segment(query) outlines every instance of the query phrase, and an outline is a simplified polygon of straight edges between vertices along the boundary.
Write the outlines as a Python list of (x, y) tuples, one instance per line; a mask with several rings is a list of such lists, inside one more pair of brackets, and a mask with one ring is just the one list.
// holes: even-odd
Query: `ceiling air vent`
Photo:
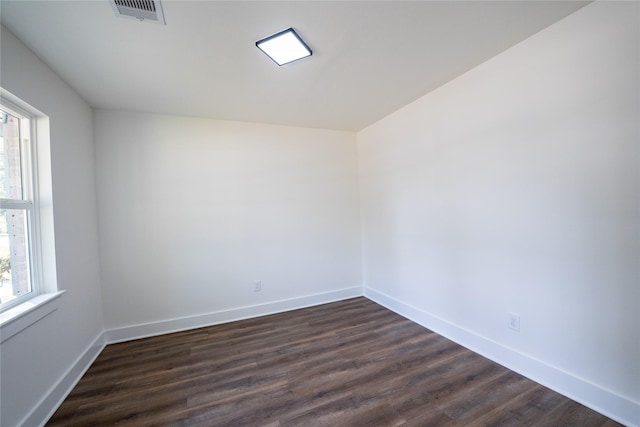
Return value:
[(126, 18), (137, 19), (137, 20), (157, 23), (165, 25), (165, 21), (160, 0), (109, 0), (109, 1), (116, 16)]

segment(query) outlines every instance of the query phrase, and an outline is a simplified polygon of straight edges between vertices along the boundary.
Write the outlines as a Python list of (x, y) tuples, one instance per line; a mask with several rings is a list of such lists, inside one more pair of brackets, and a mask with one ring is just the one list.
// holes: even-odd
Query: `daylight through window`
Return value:
[(32, 237), (35, 220), (34, 197), (31, 156), (31, 122), (28, 118), (1, 104), (0, 109), (0, 283), (0, 310), (10, 307), (31, 296), (34, 290), (32, 268)]

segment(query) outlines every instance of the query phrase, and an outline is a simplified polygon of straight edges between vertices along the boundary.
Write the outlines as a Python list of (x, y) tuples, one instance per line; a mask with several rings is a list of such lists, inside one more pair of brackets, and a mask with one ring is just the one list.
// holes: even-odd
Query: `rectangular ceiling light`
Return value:
[(256, 42), (256, 46), (280, 66), (300, 59), (312, 55), (312, 51), (308, 46), (292, 28), (280, 32)]

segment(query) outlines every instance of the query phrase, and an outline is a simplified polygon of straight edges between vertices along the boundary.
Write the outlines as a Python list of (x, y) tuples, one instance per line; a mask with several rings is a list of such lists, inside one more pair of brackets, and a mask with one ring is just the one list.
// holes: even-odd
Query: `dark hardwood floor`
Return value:
[(47, 425), (55, 426), (400, 426), (619, 426), (608, 418), (488, 360), (364, 298), (349, 300), (258, 318), (107, 346), (61, 406)]

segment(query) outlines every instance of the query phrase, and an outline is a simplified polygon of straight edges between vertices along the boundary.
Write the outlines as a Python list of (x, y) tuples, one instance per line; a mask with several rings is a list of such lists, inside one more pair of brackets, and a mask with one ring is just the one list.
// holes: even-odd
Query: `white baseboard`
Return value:
[(340, 290), (252, 306), (184, 318), (109, 330), (100, 333), (93, 342), (49, 391), (45, 396), (23, 420), (19, 425), (24, 426), (44, 426), (92, 364), (107, 344), (201, 327), (271, 314), (362, 296), (362, 287), (355, 287)]
[(105, 347), (104, 333), (100, 333), (92, 343), (84, 352), (72, 365), (60, 379), (49, 391), (45, 396), (22, 421), (19, 425), (24, 426), (44, 426), (82, 377)]
[(126, 341), (203, 327), (256, 317), (288, 311), (321, 304), (333, 302), (363, 295), (362, 287), (353, 287), (334, 291), (272, 302), (199, 315), (113, 329), (105, 330), (105, 337), (108, 344)]
[(631, 427), (640, 425), (640, 403), (628, 399), (552, 366), (459, 327), (410, 305), (373, 289), (364, 287), (364, 296), (373, 301), (497, 363), (586, 406), (616, 421)]
[(196, 328), (288, 311), (365, 295), (363, 296), (463, 346), (605, 415), (628, 426), (640, 426), (640, 404), (616, 394), (552, 366), (461, 328), (410, 305), (370, 288), (354, 287), (335, 291), (206, 314), (171, 320), (108, 330), (98, 336), (48, 393), (24, 419), (20, 425), (29, 426), (42, 426), (50, 418), (107, 344)]

